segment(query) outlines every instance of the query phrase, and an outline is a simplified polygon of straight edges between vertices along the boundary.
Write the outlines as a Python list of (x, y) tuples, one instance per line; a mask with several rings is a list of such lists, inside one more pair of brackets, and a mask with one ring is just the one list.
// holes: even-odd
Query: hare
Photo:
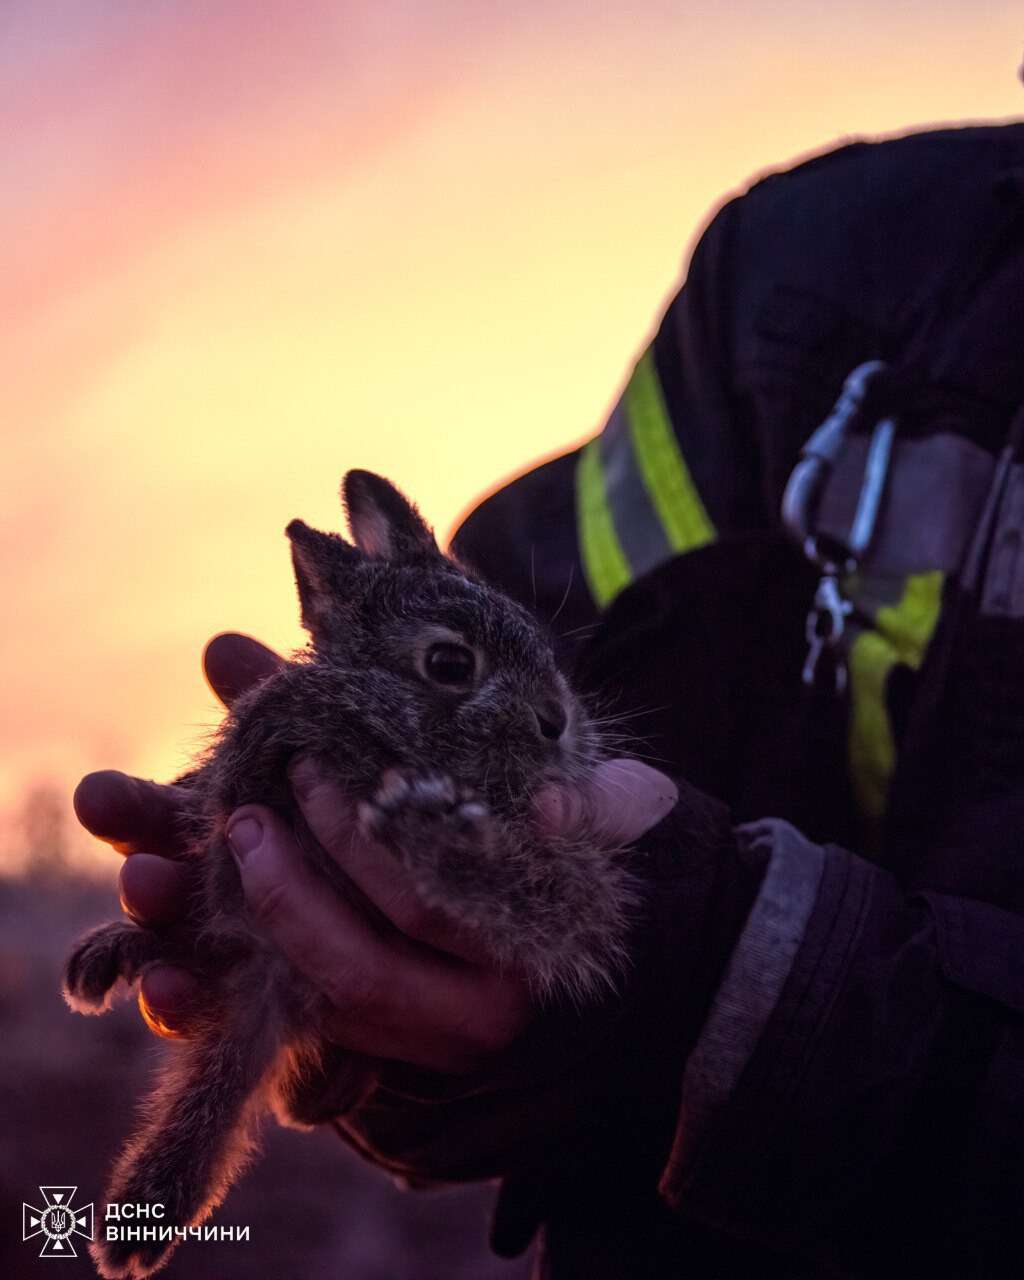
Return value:
[[(543, 784), (584, 778), (602, 756), (598, 730), (556, 666), (548, 638), (530, 613), (442, 553), (418, 512), (389, 482), (366, 471), (349, 471), (341, 488), (353, 541), (294, 522), (287, 527), (308, 647), (234, 703), (205, 757), (181, 781), (196, 791), (198, 816), (185, 838), (202, 871), (186, 930), (158, 933), (123, 920), (99, 927), (76, 944), (65, 966), (64, 998), (78, 1012), (102, 1013), (120, 979), (133, 984), (152, 963), (185, 961), (203, 976), (205, 1006), (189, 1039), (171, 1045), (159, 1082), (144, 1107), (142, 1122), (114, 1165), (106, 1201), (164, 1206), (161, 1225), (186, 1229), (202, 1221), (219, 1204), (251, 1154), (258, 1115), (270, 1107), (282, 1122), (305, 1126), (352, 1106), (365, 1086), (360, 1066), (322, 1036), (325, 998), (264, 941), (247, 919), (240, 881), (225, 839), (226, 819), (243, 803), (270, 804), (296, 823), (304, 850), (319, 873), (340, 890), (343, 873), (304, 827), (288, 787), (287, 765), (297, 754), (315, 758), (357, 803), (363, 830), (412, 875), (424, 900), (478, 935), (498, 965), (523, 974), (539, 1000), (587, 1001), (617, 981), (633, 899), (630, 876), (616, 850), (581, 840), (542, 838), (531, 817), (531, 798)], [(146, 1277), (167, 1262), (177, 1237), (170, 1240), (96, 1241), (92, 1253), (103, 1277)]]

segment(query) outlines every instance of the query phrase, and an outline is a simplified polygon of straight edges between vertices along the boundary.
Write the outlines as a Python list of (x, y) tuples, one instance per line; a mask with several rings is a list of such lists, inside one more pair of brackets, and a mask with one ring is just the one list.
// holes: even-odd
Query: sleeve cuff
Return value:
[(682, 1084), (680, 1115), (672, 1150), (662, 1178), (661, 1194), (672, 1203), (714, 1128), (716, 1117), (728, 1104), (741, 1075), (774, 1010), (791, 970), (819, 894), (826, 853), (783, 820), (768, 819), (737, 829), (740, 842), (769, 854), (764, 880), (733, 953), (698, 1042), (687, 1061)]

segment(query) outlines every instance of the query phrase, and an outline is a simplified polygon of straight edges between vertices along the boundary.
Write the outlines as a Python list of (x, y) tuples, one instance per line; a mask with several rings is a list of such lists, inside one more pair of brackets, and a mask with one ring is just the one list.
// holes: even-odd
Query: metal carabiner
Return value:
[(840, 395), (830, 413), (803, 446), (799, 460), (787, 483), (782, 502), (782, 522), (796, 540), (803, 546), (811, 534), (810, 523), (820, 492), (840, 453), (850, 422), (855, 418), (865, 399), (869, 382), (886, 367), (884, 361), (872, 360), (857, 366), (846, 378)]
[(840, 647), (853, 605), (841, 595), (840, 578), (854, 572), (868, 548), (875, 531), (890, 464), (896, 425), (894, 417), (880, 419), (873, 429), (854, 518), (844, 542), (831, 536), (823, 546), (812, 527), (820, 494), (839, 457), (850, 424), (862, 408), (870, 381), (887, 366), (877, 359), (859, 364), (847, 377), (838, 400), (826, 419), (807, 441), (786, 487), (782, 505), (782, 523), (800, 544), (806, 557), (822, 571), (804, 629), (809, 649), (801, 674), (804, 685), (815, 685), (822, 655), (826, 651), (833, 657), (834, 685), (837, 694), (844, 692), (848, 678)]

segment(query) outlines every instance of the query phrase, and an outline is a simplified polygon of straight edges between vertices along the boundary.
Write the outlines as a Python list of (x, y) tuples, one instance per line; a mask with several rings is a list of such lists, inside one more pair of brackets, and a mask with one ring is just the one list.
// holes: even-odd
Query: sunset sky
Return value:
[(301, 643), (283, 525), (294, 516), (339, 529), (338, 478), (352, 465), (384, 472), (409, 492), (444, 534), (475, 496), (502, 477), (595, 431), (677, 279), (693, 237), (717, 202), (758, 173), (849, 136), (1024, 114), (1024, 90), (1015, 76), (1024, 43), (1019, 0), (919, 0), (626, 3), (542, 0), (490, 5), (471, 0), (266, 0), (243, 5), (234, 0), (6, 0), (0, 10), (0, 359), (4, 413), (0, 562), (6, 622), (0, 635), (0, 817), (14, 813), (27, 785), (51, 778), (69, 793), (80, 772), (106, 766), (163, 778), (179, 769), (218, 711), (199, 673), (201, 645), (215, 631), (239, 628), (285, 650)]

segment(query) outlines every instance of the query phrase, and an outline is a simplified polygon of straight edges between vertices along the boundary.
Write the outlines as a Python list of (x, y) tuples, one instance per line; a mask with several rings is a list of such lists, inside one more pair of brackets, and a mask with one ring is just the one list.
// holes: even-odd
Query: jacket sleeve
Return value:
[(683, 1217), (715, 1230), (780, 1249), (822, 1254), (863, 1265), (896, 1238), (914, 1239), (919, 1258), (935, 1249), (936, 1274), (1001, 1275), (1010, 1231), (1024, 1208), (1024, 918), (981, 902), (930, 892), (905, 895), (890, 874), (839, 847), (813, 845), (788, 824), (770, 820), (741, 828), (740, 838), (769, 853), (765, 878), (684, 1072), (677, 1128), (660, 1187), (663, 1198)]

